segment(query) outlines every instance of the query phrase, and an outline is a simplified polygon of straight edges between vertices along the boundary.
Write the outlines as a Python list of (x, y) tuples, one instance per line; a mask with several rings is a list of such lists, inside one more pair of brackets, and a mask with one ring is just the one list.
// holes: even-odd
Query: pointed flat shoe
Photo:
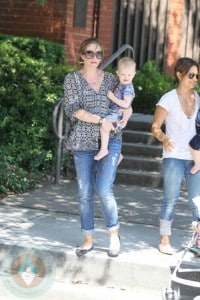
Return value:
[(160, 243), (158, 246), (158, 249), (161, 253), (169, 255), (172, 255), (176, 253), (176, 250), (173, 248), (172, 248), (170, 244), (164, 245)]
[(92, 244), (91, 248), (87, 249), (81, 248), (83, 247), (78, 247), (76, 250), (76, 255), (79, 257), (86, 255), (86, 254), (92, 250), (93, 250), (93, 246)]

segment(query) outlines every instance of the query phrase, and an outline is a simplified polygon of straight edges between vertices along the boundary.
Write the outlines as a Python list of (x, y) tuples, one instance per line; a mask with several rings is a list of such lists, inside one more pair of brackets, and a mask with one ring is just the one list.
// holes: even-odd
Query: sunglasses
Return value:
[(189, 73), (188, 76), (189, 79), (193, 79), (195, 76), (198, 81), (199, 77), (199, 74), (191, 73)]
[(102, 59), (103, 57), (103, 51), (99, 51), (95, 52), (90, 50), (88, 50), (84, 52), (85, 57), (89, 59), (91, 59), (95, 57), (95, 55), (97, 59)]

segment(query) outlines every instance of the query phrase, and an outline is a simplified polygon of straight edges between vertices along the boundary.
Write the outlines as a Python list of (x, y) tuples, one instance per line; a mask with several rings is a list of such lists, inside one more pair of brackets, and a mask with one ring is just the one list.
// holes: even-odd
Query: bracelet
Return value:
[(100, 125), (101, 127), (104, 120), (104, 118), (100, 118), (99, 122), (98, 123), (99, 127)]

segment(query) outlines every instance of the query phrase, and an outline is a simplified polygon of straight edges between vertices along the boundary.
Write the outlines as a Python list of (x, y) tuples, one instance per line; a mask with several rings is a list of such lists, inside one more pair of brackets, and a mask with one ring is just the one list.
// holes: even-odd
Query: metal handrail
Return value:
[[(56, 185), (59, 181), (60, 177), (61, 164), (62, 154), (62, 147), (63, 139), (65, 138), (64, 131), (63, 121), (64, 119), (64, 99), (59, 97), (54, 107), (52, 115), (52, 123), (53, 131), (55, 135), (58, 140), (58, 142), (56, 154), (56, 158), (55, 177), (55, 181)], [(107, 66), (111, 64), (115, 59), (125, 51), (130, 50), (128, 51), (132, 53), (133, 59), (134, 57), (134, 51), (133, 49), (130, 45), (127, 44), (123, 45), (115, 52), (104, 62), (101, 64), (100, 69), (104, 70)]]
[(134, 52), (133, 47), (127, 44), (124, 44), (105, 61), (101, 64), (100, 69), (104, 69), (109, 65), (120, 55), (125, 51), (130, 50), (128, 51), (132, 53), (133, 60), (135, 55)]
[(64, 138), (63, 131), (63, 127), (64, 109), (64, 99), (62, 98), (58, 98), (56, 103), (54, 107), (53, 114), (53, 120), (52, 118), (53, 126), (53, 131), (55, 135), (58, 139), (62, 139)]

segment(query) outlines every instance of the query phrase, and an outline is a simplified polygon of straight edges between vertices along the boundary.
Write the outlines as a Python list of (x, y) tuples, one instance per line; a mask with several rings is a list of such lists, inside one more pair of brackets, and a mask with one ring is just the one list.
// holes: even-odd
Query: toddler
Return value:
[[(105, 118), (111, 119), (113, 123), (117, 130), (121, 130), (125, 127), (119, 122), (122, 118), (122, 114), (119, 109), (130, 107), (132, 103), (135, 96), (134, 88), (132, 82), (136, 72), (136, 64), (134, 60), (128, 57), (124, 57), (119, 60), (117, 68), (116, 73), (119, 78), (119, 83), (115, 89), (114, 92), (108, 91), (107, 97), (113, 102), (110, 112)], [(104, 156), (108, 155), (108, 148), (109, 136), (110, 132), (107, 132), (100, 127), (101, 142), (101, 146), (99, 151), (94, 158), (96, 160), (101, 160)], [(118, 164), (119, 164), (123, 157), (121, 153), (120, 156)]]

